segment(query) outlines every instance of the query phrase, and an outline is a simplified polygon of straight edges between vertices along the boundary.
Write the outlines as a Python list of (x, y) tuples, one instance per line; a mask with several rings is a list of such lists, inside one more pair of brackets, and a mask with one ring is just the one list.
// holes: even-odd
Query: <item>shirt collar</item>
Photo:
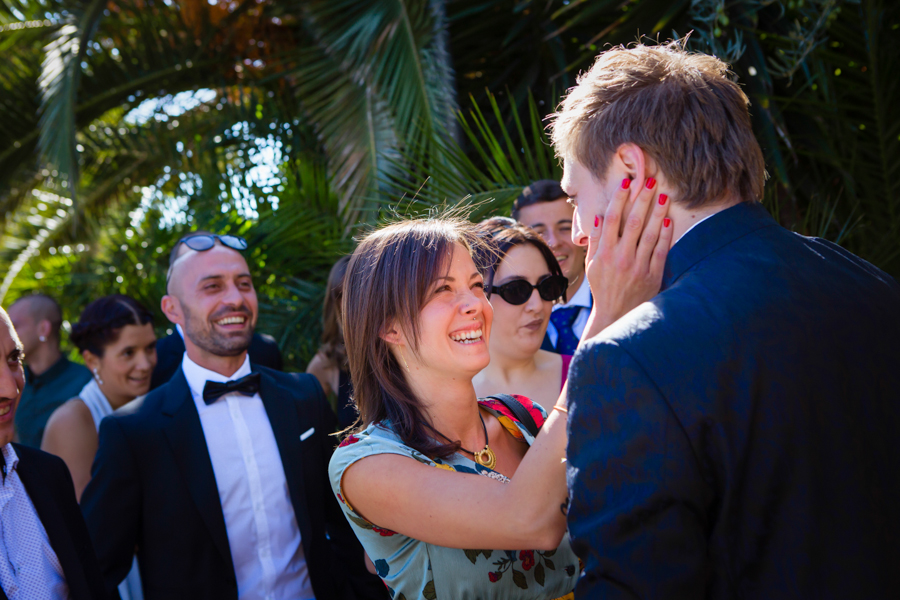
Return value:
[(53, 380), (64, 372), (68, 365), (69, 361), (64, 354), (48, 369), (39, 375), (35, 375), (31, 369), (25, 366), (26, 379), (26, 383), (38, 386), (43, 385), (45, 382)]
[(3, 463), (4, 477), (15, 470), (16, 470), (19, 459), (11, 443), (8, 443), (1, 448)]
[(577, 306), (579, 307), (592, 308), (592, 298), (589, 284), (585, 273), (582, 283), (575, 293), (566, 303), (554, 305), (554, 309)]
[(189, 358), (185, 351), (182, 363), (183, 372), (189, 387), (194, 398), (202, 398), (203, 390), (207, 381), (213, 381), (218, 383), (222, 383), (239, 379), (251, 373), (249, 353), (245, 355), (245, 360), (241, 367), (229, 377), (220, 374), (200, 366)]
[(679, 239), (672, 243), (673, 246), (679, 242), (682, 239), (690, 232), (699, 225), (716, 214), (717, 213), (715, 213), (708, 215), (695, 223), (679, 237)]

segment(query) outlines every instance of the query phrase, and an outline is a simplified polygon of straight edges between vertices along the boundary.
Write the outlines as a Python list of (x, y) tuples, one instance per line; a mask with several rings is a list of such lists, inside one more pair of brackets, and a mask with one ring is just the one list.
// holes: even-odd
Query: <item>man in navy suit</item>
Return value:
[[(900, 594), (900, 449), (900, 286), (890, 276), (828, 241), (800, 236), (779, 226), (760, 204), (765, 179), (763, 157), (752, 132), (747, 99), (718, 58), (688, 53), (675, 41), (670, 44), (607, 50), (569, 93), (553, 123), (553, 145), (566, 164), (562, 186), (576, 205), (575, 242), (589, 246), (588, 271), (597, 307), (603, 308), (604, 260), (617, 239), (626, 240), (642, 227), (640, 217), (621, 219), (606, 209), (623, 196), (636, 205), (642, 189), (656, 188), (660, 204), (670, 203), (666, 226), (675, 229), (659, 292), (578, 348), (568, 379), (570, 531), (586, 572), (574, 594), (583, 598), (886, 598)], [(646, 248), (641, 237), (636, 252)]]
[(207, 234), (182, 239), (171, 258), (167, 295), (161, 300), (165, 315), (184, 330), (186, 349), (180, 367), (167, 383), (101, 422), (98, 453), (81, 503), (110, 594), (127, 574), (136, 548), (146, 600), (261, 600), (269, 598), (324, 599), (384, 598), (385, 587), (365, 570), (362, 550), (328, 488), (327, 466), (334, 446), (335, 417), (314, 377), (304, 374), (287, 374), (254, 364), (247, 354), (257, 317), (257, 299), (247, 264), (240, 252), (247, 244), (240, 238)]

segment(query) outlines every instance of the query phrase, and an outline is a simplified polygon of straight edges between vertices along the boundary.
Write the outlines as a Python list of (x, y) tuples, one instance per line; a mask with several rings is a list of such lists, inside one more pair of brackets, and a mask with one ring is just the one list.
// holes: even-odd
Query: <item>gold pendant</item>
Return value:
[(489, 469), (493, 469), (496, 464), (496, 457), (492, 450), (486, 445), (484, 449), (474, 453), (475, 461), (479, 464)]

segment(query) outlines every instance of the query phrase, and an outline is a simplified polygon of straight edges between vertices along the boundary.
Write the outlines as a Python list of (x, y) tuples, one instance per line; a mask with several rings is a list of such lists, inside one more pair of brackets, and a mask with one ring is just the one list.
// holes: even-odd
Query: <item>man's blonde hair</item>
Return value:
[(678, 188), (678, 199), (690, 209), (717, 201), (730, 194), (743, 201), (761, 200), (766, 175), (762, 153), (753, 133), (748, 109), (749, 99), (729, 76), (728, 65), (713, 56), (685, 51), (683, 39), (664, 44), (652, 46), (637, 44), (629, 48), (618, 46), (600, 54), (591, 69), (578, 77), (578, 85), (570, 90), (550, 124), (552, 141), (558, 157), (575, 161), (588, 169), (599, 179), (604, 179), (613, 155), (622, 143), (634, 143), (654, 159), (670, 183)]

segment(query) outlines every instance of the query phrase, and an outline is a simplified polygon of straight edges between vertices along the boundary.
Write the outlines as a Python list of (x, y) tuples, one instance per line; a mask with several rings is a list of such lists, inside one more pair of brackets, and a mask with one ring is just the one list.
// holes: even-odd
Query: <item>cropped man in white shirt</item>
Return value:
[(536, 231), (550, 247), (569, 283), (566, 295), (566, 302), (554, 306), (541, 349), (568, 355), (572, 354), (586, 326), (592, 305), (592, 298), (589, 285), (585, 276), (585, 248), (574, 243), (571, 235), (574, 211), (559, 183), (553, 180), (539, 180), (526, 187), (515, 202), (512, 213), (513, 218)]
[(384, 598), (384, 587), (364, 570), (363, 553), (327, 487), (327, 464), (334, 446), (335, 417), (314, 377), (303, 374), (286, 374), (250, 363), (247, 352), (257, 318), (257, 299), (246, 261), (240, 251), (247, 243), (238, 237), (201, 234), (183, 238), (171, 254), (168, 293), (161, 305), (167, 317), (183, 329), (186, 350), (180, 369), (167, 383), (149, 393), (141, 405), (103, 420), (91, 484), (86, 489), (82, 503), (110, 591), (127, 572), (127, 556), (137, 545), (146, 599), (215, 599), (268, 600), (326, 598)]

